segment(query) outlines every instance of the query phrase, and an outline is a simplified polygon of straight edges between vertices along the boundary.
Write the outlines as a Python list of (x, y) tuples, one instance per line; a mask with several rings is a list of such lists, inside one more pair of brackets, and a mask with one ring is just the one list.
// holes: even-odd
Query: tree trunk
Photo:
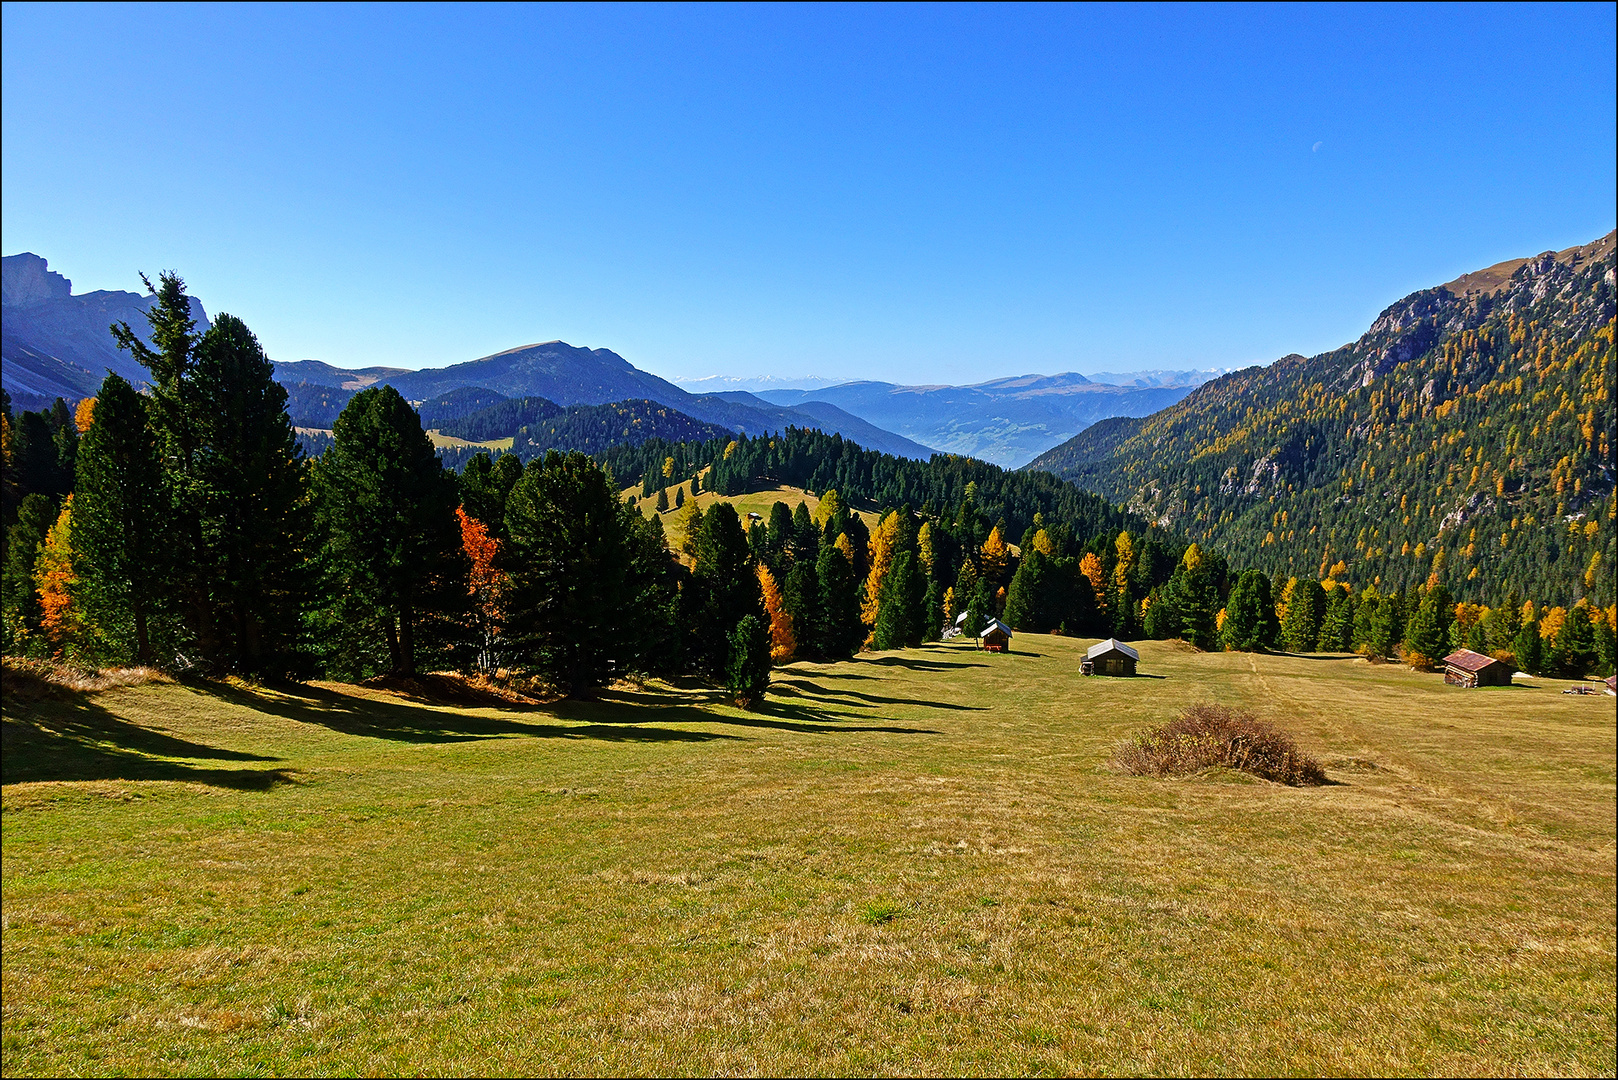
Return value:
[(409, 605), (401, 605), (399, 616), (399, 654), (395, 660), (396, 673), (402, 676), (411, 676), (415, 674), (414, 652), (413, 613)]
[(141, 665), (150, 665), (152, 659), (146, 613), (144, 605), (136, 605), (133, 612), (137, 647), (136, 654), (137, 663)]
[(391, 671), (397, 673), (400, 666), (400, 643), (393, 616), (389, 614), (383, 618), (384, 633), (389, 653)]

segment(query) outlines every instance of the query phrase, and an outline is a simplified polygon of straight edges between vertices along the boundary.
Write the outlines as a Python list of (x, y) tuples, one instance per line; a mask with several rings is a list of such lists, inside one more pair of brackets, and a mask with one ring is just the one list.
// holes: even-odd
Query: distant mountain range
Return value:
[[(276, 377), (288, 390), (293, 423), (305, 429), (327, 429), (355, 391), (386, 382), (417, 403), (429, 425), (513, 398), (538, 397), (564, 407), (645, 400), (673, 409), (693, 420), (752, 435), (797, 426), (837, 433), (869, 449), (922, 460), (939, 451), (981, 458), (1007, 467), (1020, 465), (1099, 420), (1117, 416), (1143, 416), (1176, 402), (1212, 372), (1156, 371), (1087, 377), (1073, 373), (1002, 378), (971, 386), (907, 386), (877, 381), (825, 385), (824, 378), (716, 377), (688, 381), (685, 388), (639, 369), (609, 349), (589, 349), (551, 340), (444, 367), (419, 370), (382, 366), (345, 370), (315, 359), (275, 363)], [(115, 346), (107, 327), (122, 320), (144, 335), (151, 297), (128, 292), (99, 292), (72, 296), (71, 283), (36, 255), (24, 253), (4, 259), (4, 385), (22, 408), (38, 408), (59, 395), (71, 401), (94, 394), (108, 369), (141, 385), (146, 372)], [(208, 323), (200, 301), (192, 300), (199, 325)], [(446, 404), (456, 394), (463, 399), (457, 407)]]
[(818, 401), (943, 451), (974, 457), (1008, 467), (1021, 466), (1045, 450), (1101, 420), (1118, 416), (1145, 416), (1177, 402), (1193, 389), (1189, 385), (1125, 387), (1099, 383), (1074, 372), (1050, 376), (1026, 375), (1002, 378), (970, 386), (908, 386), (875, 381), (855, 382), (813, 390), (768, 390), (757, 396), (775, 404), (807, 410)]
[(1360, 340), (1312, 358), (1296, 355), (1222, 376), (1154, 416), (1105, 420), (1036, 458), (1027, 468), (1052, 472), (1215, 548), (1233, 562), (1286, 576), (1345, 576), (1357, 585), (1408, 587), (1436, 572), (1458, 596), (1498, 603), (1513, 595), (1561, 605), (1588, 595), (1604, 606), (1614, 601), (1615, 446), (1618, 442), (1618, 354), (1615, 350), (1615, 233), (1588, 244), (1499, 264), (1404, 298), (1386, 309)]
[(925, 461), (935, 450), (830, 406), (808, 410), (785, 407), (742, 392), (691, 394), (667, 381), (640, 370), (609, 349), (589, 349), (554, 340), (521, 347), (447, 367), (413, 371), (391, 368), (341, 369), (317, 360), (276, 363), (276, 379), (289, 387), (294, 398), (317, 398), (321, 409), (293, 417), (301, 427), (324, 427), (314, 421), (341, 407), (337, 393), (309, 393), (310, 386), (349, 394), (370, 385), (391, 384), (409, 400), (424, 403), (468, 388), (506, 398), (539, 397), (561, 406), (594, 405), (643, 400), (672, 408), (694, 420), (749, 434), (779, 431), (791, 425), (840, 434), (866, 448)]
[[(29, 252), (0, 259), (0, 382), (20, 409), (39, 409), (59, 396), (71, 401), (94, 395), (110, 369), (139, 386), (147, 373), (132, 357), (118, 349), (108, 327), (123, 320), (149, 344), (146, 314), (155, 298), (131, 292), (99, 291), (73, 296), (70, 279), (49, 270), (47, 260)], [(192, 297), (192, 313), (201, 329), (209, 322), (201, 303)]]

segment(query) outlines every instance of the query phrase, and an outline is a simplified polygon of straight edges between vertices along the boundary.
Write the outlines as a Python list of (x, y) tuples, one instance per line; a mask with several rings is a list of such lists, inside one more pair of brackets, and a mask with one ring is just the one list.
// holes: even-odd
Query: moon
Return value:
[(1318, 152), (1323, 145), (1323, 141), (1318, 141), (1313, 144), (1312, 152)]

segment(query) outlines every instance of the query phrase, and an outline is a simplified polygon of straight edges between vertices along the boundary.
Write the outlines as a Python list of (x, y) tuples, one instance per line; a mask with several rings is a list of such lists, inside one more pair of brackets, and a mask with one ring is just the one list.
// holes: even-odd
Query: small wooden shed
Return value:
[(1081, 666), (1081, 675), (1134, 676), (1137, 672), (1138, 652), (1129, 646), (1115, 639), (1110, 638), (1090, 648)]
[(978, 635), (983, 650), (994, 652), (1004, 652), (1009, 651), (1009, 643), (1012, 636), (1012, 629), (996, 618), (990, 618)]
[(1511, 665), (1471, 650), (1462, 649), (1444, 658), (1444, 677), (1447, 684), (1467, 687), (1511, 685), (1513, 672)]

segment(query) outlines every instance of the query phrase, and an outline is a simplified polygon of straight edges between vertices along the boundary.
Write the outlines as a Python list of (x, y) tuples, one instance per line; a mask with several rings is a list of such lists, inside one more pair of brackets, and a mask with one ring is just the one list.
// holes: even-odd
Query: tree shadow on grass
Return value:
[[(583, 711), (586, 707), (619, 704), (625, 707), (624, 720), (617, 722), (630, 722), (650, 711), (672, 722), (716, 724), (792, 731), (811, 734), (876, 732), (900, 734), (940, 734), (930, 729), (893, 726), (877, 726), (848, 722), (849, 718), (804, 704), (791, 704), (766, 697), (760, 712), (737, 714), (712, 712), (687, 705), (671, 703), (651, 692), (614, 690), (604, 692), (597, 702), (558, 703), (564, 711)], [(711, 736), (731, 739), (737, 736)], [(607, 722), (615, 722), (604, 716), (600, 716)]]
[(115, 716), (84, 693), (70, 693), (49, 701), (32, 703), (9, 712), (0, 725), (0, 784), (48, 781), (127, 781), (166, 780), (198, 783), (239, 790), (266, 790), (279, 784), (296, 782), (286, 769), (199, 767), (174, 758), (208, 761), (264, 762), (282, 759), (213, 747), (136, 725)]
[(912, 705), (930, 708), (965, 711), (987, 711), (986, 707), (973, 706), (951, 702), (943, 702), (917, 698), (899, 698), (863, 693), (855, 690), (823, 687), (802, 676), (795, 678), (777, 678), (771, 682), (771, 693), (804, 696), (814, 694), (859, 699), (854, 701), (840, 701), (836, 704), (859, 708), (867, 708), (882, 704), (897, 705)]
[(927, 672), (938, 671), (958, 668), (987, 667), (988, 663), (951, 662), (896, 655), (869, 658), (857, 657), (851, 663), (868, 664), (889, 667), (902, 667), (912, 670)]
[[(413, 702), (339, 693), (322, 687), (300, 685), (261, 692), (224, 684), (209, 684), (196, 690), (246, 708), (322, 727), (347, 735), (416, 743), (452, 743), (504, 738), (534, 738), (595, 739), (619, 742), (642, 741), (711, 741), (735, 736), (648, 726), (641, 721), (659, 718), (641, 710), (609, 718), (597, 714), (604, 702), (560, 702), (549, 705), (510, 705), (503, 708), (536, 715), (533, 721), (476, 715), (453, 708), (438, 708)], [(543, 723), (540, 717), (560, 719), (593, 719), (596, 723), (567, 725)], [(696, 716), (706, 718), (707, 714), (691, 709)]]

